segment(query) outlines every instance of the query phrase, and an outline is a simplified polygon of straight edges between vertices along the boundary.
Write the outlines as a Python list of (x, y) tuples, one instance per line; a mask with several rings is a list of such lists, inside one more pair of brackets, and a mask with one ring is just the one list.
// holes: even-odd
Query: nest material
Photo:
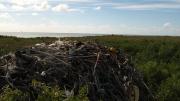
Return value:
[[(23, 91), (31, 91), (31, 80), (35, 79), (48, 85), (58, 85), (68, 91), (72, 92), (69, 94), (78, 95), (80, 86), (81, 87), (87, 84), (88, 88), (87, 95), (90, 101), (96, 101), (100, 100), (107, 101), (145, 101), (150, 93), (148, 91), (147, 87), (143, 81), (142, 77), (136, 70), (127, 55), (121, 51), (113, 48), (109, 48), (95, 43), (84, 42), (86, 43), (78, 42), (58, 41), (49, 45), (41, 44), (37, 44), (33, 47), (19, 50), (14, 53), (16, 54), (11, 54), (1, 57), (0, 62), (0, 81), (1, 79), (0, 90), (4, 85), (9, 84), (11, 87), (19, 89)], [(36, 99), (35, 97), (30, 99)]]

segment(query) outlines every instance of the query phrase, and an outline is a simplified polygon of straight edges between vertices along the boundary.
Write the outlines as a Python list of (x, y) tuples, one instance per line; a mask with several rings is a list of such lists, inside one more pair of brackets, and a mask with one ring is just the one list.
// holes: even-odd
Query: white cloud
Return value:
[(0, 13), (0, 18), (3, 19), (7, 19), (11, 18), (11, 15), (8, 13)]
[(131, 2), (131, 4), (125, 3), (120, 3), (122, 4), (117, 4), (113, 6), (118, 9), (122, 9), (137, 10), (145, 10), (160, 9), (180, 9), (180, 4), (178, 3), (143, 3), (145, 4), (138, 3), (140, 4), (136, 3), (132, 4)]
[(21, 16), (23, 14), (21, 13), (16, 13), (17, 16)]
[[(46, 11), (52, 8), (53, 11), (62, 12), (71, 12), (75, 11), (84, 12), (82, 11), (84, 10), (79, 8), (92, 8), (95, 10), (100, 10), (105, 6), (112, 8), (118, 9), (133, 10), (146, 10), (163, 9), (180, 9), (180, 2), (179, 0), (163, 1), (163, 0), (160, 2), (142, 2), (138, 3), (133, 2), (123, 3), (115, 2), (108, 0), (99, 1), (97, 0), (54, 0), (56, 1), (52, 0), (7, 0), (6, 2), (7, 4), (0, 3), (0, 10), (9, 11), (19, 11), (23, 10), (34, 11)], [(79, 9), (71, 8), (66, 4), (71, 4), (74, 6), (78, 7)], [(59, 4), (57, 3), (63, 3), (53, 7), (50, 6), (53, 6), (55, 4)], [(83, 6), (76, 6), (80, 4)], [(94, 8), (93, 8), (94, 6), (98, 6)], [(85, 5), (82, 5), (83, 4)]]
[(71, 2), (84, 3), (95, 2), (97, 0), (61, 0), (64, 2)]
[(48, 0), (11, 0), (10, 2), (12, 10), (13, 11), (19, 11), (23, 10), (30, 11), (47, 11), (50, 7), (49, 2), (48, 4)]
[(124, 3), (120, 2), (116, 3), (112, 2), (105, 2), (95, 3), (94, 5), (98, 6), (102, 6), (111, 7), (118, 9), (133, 10), (148, 10), (163, 9), (180, 9), (180, 2), (177, 2), (180, 0), (176, 0), (166, 1), (162, 0), (161, 2), (150, 2), (146, 1), (137, 3), (138, 2), (130, 2)]
[[(0, 23), (3, 24), (5, 22), (10, 22), (14, 21), (13, 17), (8, 13), (0, 13)], [(0, 28), (1, 28), (1, 27), (0, 26)]]
[(13, 5), (11, 6), (12, 10), (19, 11), (25, 10), (26, 9), (22, 6), (17, 5)]
[(8, 8), (6, 6), (0, 3), (0, 10), (6, 10)]
[(69, 7), (69, 5), (65, 4), (60, 4), (52, 8), (52, 11), (59, 12), (73, 12), (80, 11), (78, 9), (74, 9)]
[(102, 9), (101, 6), (98, 6), (93, 9), (97, 10), (101, 10)]
[(33, 5), (38, 5), (42, 3), (43, 2), (47, 2), (47, 0), (12, 0), (10, 1), (13, 5), (14, 4), (22, 6)]
[(45, 11), (49, 9), (50, 7), (50, 6), (47, 1), (43, 1), (45, 2), (42, 2), (39, 4), (33, 6), (34, 10), (39, 11)]
[(167, 22), (163, 24), (164, 29), (165, 28), (168, 28), (172, 26), (173, 25), (169, 22)]
[(32, 13), (33, 17), (34, 16), (40, 15), (37, 13)]

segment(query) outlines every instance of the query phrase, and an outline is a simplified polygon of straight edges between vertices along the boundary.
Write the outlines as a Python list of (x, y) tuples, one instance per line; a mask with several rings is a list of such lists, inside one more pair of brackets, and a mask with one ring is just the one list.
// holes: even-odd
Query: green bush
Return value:
[(23, 93), (22, 91), (16, 89), (12, 89), (8, 86), (6, 86), (2, 89), (3, 91), (0, 95), (0, 101), (28, 101), (29, 95), (27, 93)]
[[(67, 101), (89, 101), (87, 97), (87, 87), (85, 86), (81, 87), (79, 93), (79, 95), (75, 96), (66, 96), (63, 90), (60, 90), (60, 87), (56, 86), (48, 86), (35, 80), (32, 80), (32, 87), (41, 90), (38, 93), (37, 100), (35, 101), (64, 101), (62, 100)], [(23, 92), (17, 89), (13, 89), (8, 86), (6, 86), (1, 90), (3, 91), (0, 95), (0, 101), (29, 101), (30, 97), (30, 94), (26, 92)]]
[(158, 101), (180, 101), (180, 79), (178, 77), (174, 76), (169, 78), (167, 80), (161, 84), (159, 90), (157, 94), (157, 97)]

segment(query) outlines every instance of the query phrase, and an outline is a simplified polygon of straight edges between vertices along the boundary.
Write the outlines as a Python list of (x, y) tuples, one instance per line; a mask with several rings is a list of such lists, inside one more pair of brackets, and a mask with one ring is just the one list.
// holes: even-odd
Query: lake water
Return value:
[(42, 37), (76, 37), (91, 36), (100, 36), (103, 34), (89, 34), (75, 33), (47, 33), (33, 32), (0, 32), (0, 35), (7, 36), (13, 36), (27, 38)]

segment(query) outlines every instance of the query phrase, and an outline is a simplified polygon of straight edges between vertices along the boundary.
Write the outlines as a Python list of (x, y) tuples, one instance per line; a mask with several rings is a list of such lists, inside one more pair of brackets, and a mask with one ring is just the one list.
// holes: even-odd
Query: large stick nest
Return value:
[[(131, 62), (131, 60), (123, 51), (116, 49), (112, 47), (111, 48), (94, 43), (86, 42), (83, 43), (81, 42), (58, 41), (49, 45), (41, 44), (37, 44), (33, 47), (22, 49), (17, 51), (13, 54), (9, 54), (1, 57), (0, 62), (0, 81), (1, 79), (0, 89), (7, 84), (14, 88), (21, 89), (19, 90), (32, 92), (31, 81), (35, 79), (48, 85), (58, 85), (65, 90), (71, 92), (69, 94), (78, 95), (80, 86), (81, 87), (87, 84), (88, 88), (87, 95), (90, 101), (96, 101), (100, 100), (107, 101), (135, 101), (139, 100), (142, 101), (147, 99), (148, 89), (139, 73), (136, 70)], [(138, 90), (134, 90), (135, 87)], [(35, 97), (30, 99), (36, 99)]]

